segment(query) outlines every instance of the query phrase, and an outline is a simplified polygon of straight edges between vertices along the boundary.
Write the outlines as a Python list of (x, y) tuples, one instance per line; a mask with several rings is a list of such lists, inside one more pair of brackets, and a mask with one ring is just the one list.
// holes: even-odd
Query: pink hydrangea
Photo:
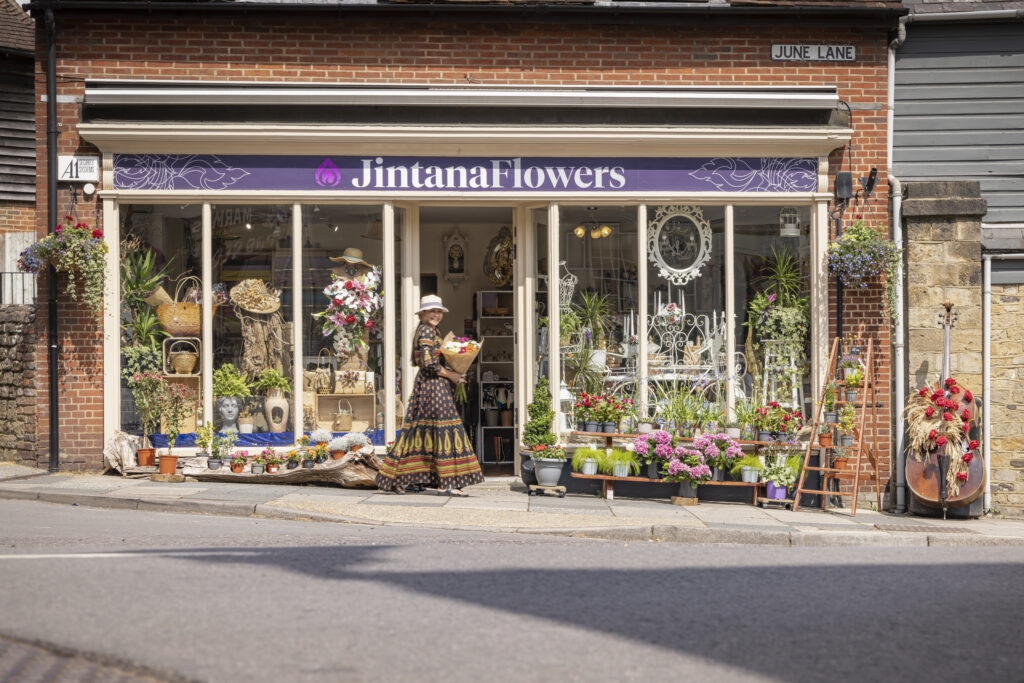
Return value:
[(647, 439), (637, 438), (634, 442), (634, 449), (637, 454), (643, 455), (647, 455), (649, 451), (649, 444)]
[(653, 433), (652, 438), (656, 444), (671, 444), (672, 440), (672, 435), (666, 431), (660, 430)]
[(672, 449), (669, 445), (663, 444), (658, 444), (654, 450), (654, 454), (658, 457), (664, 458), (668, 458), (672, 453)]

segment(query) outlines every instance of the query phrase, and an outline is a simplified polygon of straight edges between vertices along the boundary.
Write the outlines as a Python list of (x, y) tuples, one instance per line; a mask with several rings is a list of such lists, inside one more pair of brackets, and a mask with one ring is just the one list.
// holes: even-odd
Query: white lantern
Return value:
[(780, 211), (779, 215), (780, 237), (800, 237), (800, 219), (798, 210), (793, 207), (785, 207)]
[(559, 398), (560, 411), (562, 415), (562, 423), (561, 432), (567, 432), (572, 431), (571, 416), (573, 405), (573, 397), (564, 380), (560, 383)]

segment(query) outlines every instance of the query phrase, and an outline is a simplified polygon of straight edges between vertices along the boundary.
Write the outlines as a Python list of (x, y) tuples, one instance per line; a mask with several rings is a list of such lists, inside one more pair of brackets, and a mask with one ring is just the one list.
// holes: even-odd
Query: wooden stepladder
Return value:
[[(818, 443), (819, 426), (825, 424), (835, 433), (836, 424), (823, 422), (822, 413), (826, 389), (830, 384), (835, 383), (840, 349), (840, 338), (835, 338), (832, 345), (825, 377), (814, 409), (811, 431), (800, 476), (794, 497), (792, 509), (797, 511), (802, 493), (817, 494), (821, 496), (821, 508), (825, 509), (827, 496), (850, 496), (852, 500), (851, 517), (856, 513), (863, 458), (867, 456), (875, 476), (878, 510), (881, 510), (880, 481), (874, 445), (867, 442), (865, 434), (866, 419), (870, 412), (871, 424), (875, 424), (876, 384), (874, 373), (874, 340), (868, 339), (866, 345), (866, 353), (863, 357), (863, 377), (858, 395), (859, 402), (853, 404), (857, 413), (854, 432), (854, 445), (846, 448), (852, 449), (851, 459), (853, 466), (853, 491), (829, 490), (831, 481), (837, 481), (846, 468), (833, 466), (832, 457), (835, 447), (821, 447)], [(808, 470), (822, 472), (823, 490), (803, 488)], [(821, 452), (820, 465), (810, 466), (811, 453), (817, 447)], [(843, 396), (839, 387), (836, 404), (837, 409), (848, 403), (838, 399)]]

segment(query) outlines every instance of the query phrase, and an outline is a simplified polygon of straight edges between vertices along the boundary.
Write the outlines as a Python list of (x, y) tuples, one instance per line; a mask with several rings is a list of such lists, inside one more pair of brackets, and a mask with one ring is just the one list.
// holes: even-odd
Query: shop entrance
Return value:
[(448, 310), (439, 330), (443, 335), (450, 331), (457, 336), (466, 336), (483, 341), (481, 354), (470, 370), (466, 404), (461, 407), (467, 431), (471, 436), (485, 474), (513, 474), (517, 444), (517, 395), (522, 389), (517, 380), (517, 339), (515, 282), (517, 273), (515, 261), (515, 210), (511, 207), (465, 206), (422, 206), (419, 210), (420, 295), (435, 294), (441, 296)]

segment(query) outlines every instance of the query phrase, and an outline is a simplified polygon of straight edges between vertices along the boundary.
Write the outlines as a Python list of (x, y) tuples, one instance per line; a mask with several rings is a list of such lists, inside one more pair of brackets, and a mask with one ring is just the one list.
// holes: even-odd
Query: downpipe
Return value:
[[(47, 211), (49, 231), (53, 233), (57, 224), (57, 143), (58, 131), (56, 83), (57, 30), (53, 8), (46, 8), (44, 15), (47, 37), (46, 89), (47, 95)], [(52, 264), (49, 269), (48, 298), (48, 326), (49, 418), (49, 473), (58, 472), (60, 467), (58, 351), (57, 292), (57, 274)]]
[[(896, 421), (894, 450), (896, 465), (895, 494), (896, 498), (894, 513), (901, 514), (907, 513), (906, 485), (905, 434), (906, 427), (903, 411), (906, 387), (905, 339), (906, 312), (904, 303), (905, 289), (903, 259), (901, 258), (898, 270), (895, 306), (899, 316), (894, 332), (893, 348), (894, 402)], [(900, 18), (896, 37), (889, 43), (887, 69), (887, 179), (892, 199), (892, 239), (903, 250), (904, 244), (902, 225), (902, 184), (893, 172), (893, 160), (895, 73), (895, 52), (906, 39), (907, 16)]]

